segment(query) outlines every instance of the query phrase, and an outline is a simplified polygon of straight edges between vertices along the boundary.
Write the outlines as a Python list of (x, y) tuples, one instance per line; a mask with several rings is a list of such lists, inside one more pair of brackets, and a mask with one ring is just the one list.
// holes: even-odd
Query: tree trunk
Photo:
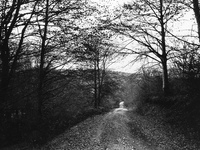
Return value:
[(195, 16), (197, 24), (198, 32), (198, 36), (200, 42), (200, 14), (199, 1), (197, 0), (193, 0), (193, 9)]
[[(100, 66), (99, 66), (100, 64), (99, 64), (99, 58), (98, 57), (97, 66), (98, 68), (97, 68), (97, 71), (98, 71), (98, 106), (100, 106), (101, 103), (101, 79), (103, 79), (101, 78), (101, 70), (100, 70)], [(99, 57), (99, 56), (98, 56)]]
[(166, 58), (162, 61), (163, 73), (162, 78), (163, 84), (162, 82), (163, 87), (163, 91), (165, 96), (167, 96), (169, 93), (169, 87), (168, 74), (167, 63), (167, 59)]
[(96, 59), (94, 62), (94, 107), (97, 108), (98, 108), (98, 100), (97, 95), (98, 97), (97, 92), (97, 68)]
[(162, 44), (162, 52), (161, 59), (163, 71), (163, 78), (162, 76), (163, 84), (163, 89), (164, 95), (168, 95), (169, 93), (169, 86), (168, 75), (167, 60), (166, 46), (165, 39), (166, 34), (165, 33), (165, 26), (163, 12), (162, 13), (163, 9), (163, 0), (160, 0), (160, 20), (161, 28)]
[(43, 93), (44, 87), (44, 86), (45, 70), (44, 72), (45, 68), (44, 69), (45, 60), (46, 47), (45, 43), (46, 45), (47, 33), (48, 24), (49, 16), (48, 17), (49, 9), (49, 0), (46, 0), (46, 4), (45, 19), (44, 33), (42, 37), (41, 53), (40, 54), (40, 63), (39, 76), (38, 93), (38, 114), (41, 119), (42, 115), (42, 111), (43, 99), (44, 95), (43, 97), (44, 91)]
[(0, 96), (1, 100), (1, 107), (4, 107), (7, 102), (7, 98), (6, 98), (8, 93), (8, 89), (10, 80), (10, 76), (9, 71), (10, 70), (9, 61), (10, 56), (8, 44), (5, 44), (5, 42), (2, 46), (1, 52), (2, 68), (1, 83), (1, 89), (0, 94), (1, 92)]

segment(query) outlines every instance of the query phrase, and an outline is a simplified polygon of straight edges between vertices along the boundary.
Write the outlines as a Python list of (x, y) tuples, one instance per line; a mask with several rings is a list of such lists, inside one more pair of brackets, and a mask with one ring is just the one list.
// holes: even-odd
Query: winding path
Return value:
[(171, 130), (171, 129), (161, 124), (155, 120), (145, 117), (140, 116), (132, 110), (131, 112), (125, 108), (118, 108), (104, 115), (101, 115), (90, 118), (72, 128), (56, 138), (52, 141), (43, 147), (42, 149), (49, 149), (72, 150), (198, 150), (197, 146), (191, 141), (185, 139), (184, 136)]

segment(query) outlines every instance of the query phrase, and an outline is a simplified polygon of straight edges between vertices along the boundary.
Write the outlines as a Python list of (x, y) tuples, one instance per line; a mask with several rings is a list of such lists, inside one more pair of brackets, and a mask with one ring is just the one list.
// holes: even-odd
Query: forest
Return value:
[[(0, 147), (26, 142), (32, 144), (43, 144), (62, 132), (89, 117), (107, 112), (118, 107), (119, 102), (124, 101), (127, 108), (136, 108), (137, 113), (143, 116), (152, 116), (161, 117), (165, 123), (183, 131), (186, 137), (200, 139), (200, 132), (199, 128), (200, 122), (200, 103), (199, 99), (200, 81), (200, 2), (196, 0), (129, 0), (118, 3), (114, 0), (105, 0), (101, 2), (94, 0), (0, 0), (0, 136)], [(134, 73), (130, 73), (111, 70), (110, 66), (127, 58), (128, 55), (132, 57), (130, 64), (134, 67), (137, 62), (142, 66)], [(192, 29), (180, 29), (192, 21), (194, 25)], [(184, 18), (188, 14), (192, 14), (190, 19)]]

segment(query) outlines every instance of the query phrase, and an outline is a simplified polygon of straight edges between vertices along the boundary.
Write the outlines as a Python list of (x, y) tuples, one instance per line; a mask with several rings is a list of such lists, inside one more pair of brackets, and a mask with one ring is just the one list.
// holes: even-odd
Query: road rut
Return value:
[(79, 150), (196, 150), (200, 149), (194, 142), (187, 139), (181, 134), (177, 133), (173, 131), (169, 128), (150, 118), (138, 115), (137, 113), (132, 110), (130, 111), (124, 108), (118, 108), (104, 115), (101, 115), (90, 118), (81, 123), (80, 123), (56, 138), (41, 149)]

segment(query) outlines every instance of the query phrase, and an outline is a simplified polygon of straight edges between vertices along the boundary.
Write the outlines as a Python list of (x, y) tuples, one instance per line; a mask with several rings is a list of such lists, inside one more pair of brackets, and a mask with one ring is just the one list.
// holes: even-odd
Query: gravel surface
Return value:
[(57, 137), (42, 148), (43, 149), (47, 149), (74, 150), (200, 150), (200, 148), (191, 140), (186, 140), (183, 135), (179, 133), (174, 131), (168, 127), (160, 123), (158, 120), (138, 115), (138, 114), (133, 111), (129, 111), (123, 108), (118, 108), (109, 113), (102, 115), (96, 116), (88, 119), (71, 128), (61, 135)]

